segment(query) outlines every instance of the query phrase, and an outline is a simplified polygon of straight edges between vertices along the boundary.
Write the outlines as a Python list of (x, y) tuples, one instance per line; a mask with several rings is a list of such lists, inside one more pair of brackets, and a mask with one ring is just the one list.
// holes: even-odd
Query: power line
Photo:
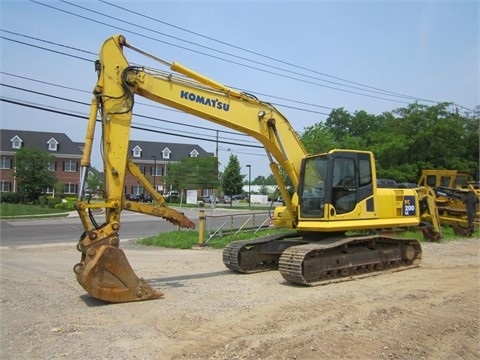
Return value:
[[(100, 2), (125, 11), (174, 28), (200, 37), (209, 40), (219, 43), (226, 46), (283, 64), (304, 70), (337, 80), (363, 87), (363, 89), (318, 78), (313, 78), (313, 79), (351, 88), (364, 91), (371, 91), (377, 93), (396, 96), (410, 99), (426, 101), (435, 103), (435, 101), (417, 98), (412, 96), (390, 91), (348, 80), (335, 76), (320, 72), (281, 60), (271, 57), (264, 53), (260, 53), (237, 46), (233, 44), (209, 37), (199, 33), (159, 20), (147, 15), (122, 7), (117, 4), (112, 4), (103, 0), (97, 0)], [(232, 56), (232, 55), (226, 52), (199, 45), (200, 44), (180, 39), (136, 24), (132, 24), (134, 25), (159, 34), (166, 36), (201, 47), (215, 51), (224, 54)], [(311, 78), (311, 77), (300, 73), (255, 61), (255, 60), (240, 57), (241, 59), (267, 66), (290, 73)], [(59, 0), (65, 3), (75, 6), (106, 16), (106, 15), (97, 12), (71, 3), (64, 0)], [(118, 19), (111, 17), (112, 18), (118, 20)]]
[(70, 90), (87, 93), (87, 91), (75, 88), (62, 85), (45, 81), (44, 81), (23, 76), (14, 74), (8, 72), (0, 71), (0, 74), (2, 74), (17, 78), (43, 84), (57, 87), (65, 89)]
[[(66, 45), (30, 36), (7, 30), (0, 29), (2, 31), (14, 35), (27, 38), (57, 46), (89, 54), (96, 55), (95, 53), (81, 49)], [(0, 36), (0, 38), (10, 41), (18, 43), (23, 45), (30, 46), (44, 50), (68, 56), (87, 61), (92, 62), (94, 61), (92, 60), (78, 56), (47, 48), (30, 44), (20, 41)], [(257, 95), (270, 97), (296, 103), (303, 105), (320, 108), (333, 109), (333, 108), (310, 103), (285, 98), (266, 94), (248, 90), (246, 91), (256, 95)], [(272, 102), (271, 103), (277, 106), (281, 106), (287, 108), (293, 109), (297, 111), (301, 111), (319, 114), (329, 116), (329, 114), (321, 111), (308, 110), (304, 108), (291, 106)], [(389, 101), (402, 102), (396, 100), (388, 99), (384, 99)], [(63, 2), (71, 5), (76, 6), (64, 0)], [(459, 105), (457, 105), (464, 109), (471, 110), (467, 108)], [(60, 9), (53, 8), (60, 11), (65, 11)], [(182, 28), (179, 28), (185, 31), (189, 31)], [(194, 33), (199, 36), (203, 36), (200, 34)], [(245, 51), (250, 51), (245, 49), (241, 49)], [(379, 98), (379, 97), (370, 96), (370, 97)], [(31, 2), (37, 3), (35, 0)], [(408, 104), (406, 101), (402, 103)], [(282, 62), (281, 60), (274, 60)], [(166, 110), (172, 110), (171, 108)], [(150, 105), (144, 104), (146, 106)], [(98, 1), (105, 2), (100, 0)], [(117, 19), (115, 20), (122, 21)], [(212, 50), (216, 51), (215, 49)], [(428, 101), (428, 100), (422, 99)]]
[[(32, 2), (77, 17), (106, 26), (110, 27), (143, 37), (151, 40), (157, 42), (206, 56), (233, 64), (270, 74), (301, 82), (336, 90), (367, 97), (388, 101), (408, 104), (407, 102), (370, 95), (344, 89), (341, 89), (317, 83), (312, 81), (301, 79), (252, 66), (235, 61), (225, 59), (221, 57), (210, 54), (189, 48), (165, 41), (133, 31), (124, 29), (101, 21), (92, 19), (75, 13), (33, 0), (29, 0)], [(427, 102), (438, 103), (435, 101), (424, 99), (420, 99), (416, 97), (399, 94), (400, 95), (393, 95), (383, 91), (377, 91), (365, 89), (359, 89), (362, 91), (367, 91), (382, 94), (386, 96), (392, 96), (404, 98), (408, 98), (412, 100), (418, 100)], [(82, 8), (87, 11), (98, 13), (96, 11), (63, 1), (64, 3), (68, 3), (69, 5)], [(123, 22), (127, 21), (114, 18), (100, 13), (100, 15)], [(310, 76), (297, 73), (295, 74), (313, 79)], [(271, 65), (261, 64), (264, 66), (275, 68)], [(354, 87), (351, 86), (340, 84), (339, 85), (352, 88)], [(291, 71), (283, 69), (282, 71), (293, 73)], [(316, 80), (327, 82), (328, 80), (318, 79)], [(137, 23), (133, 26), (140, 27)], [(148, 29), (149, 31), (155, 32), (154, 30)], [(196, 44), (195, 45), (202, 47), (202, 45)], [(217, 49), (212, 51), (220, 52)], [(247, 61), (254, 62), (252, 59)]]
[[(178, 122), (174, 121), (151, 116), (134, 113), (131, 115), (155, 121), (162, 122), (185, 127), (217, 132), (227, 134), (225, 138), (230, 139), (232, 135), (246, 137), (249, 139), (242, 139), (241, 141), (245, 142), (256, 143), (257, 142), (252, 141), (248, 135), (241, 133), (232, 131), (224, 130), (214, 130), (210, 127), (206, 127)], [(34, 94), (57, 99), (70, 102), (79, 104), (81, 105), (90, 106), (90, 103), (74, 100), (63, 97), (53, 95), (24, 88), (3, 83), (0, 83), (0, 85), (17, 90)], [(203, 136), (208, 136), (213, 137), (217, 134), (212, 135), (208, 135), (204, 134)], [(184, 114), (186, 113), (176, 110), (180, 113)], [(47, 83), (50, 85), (56, 85), (51, 83)], [(184, 131), (183, 133), (189, 133)], [(29, 79), (24, 77), (22, 78)], [(197, 135), (199, 134), (193, 133)]]
[[(35, 109), (53, 113), (61, 115), (83, 119), (88, 121), (88, 117), (84, 115), (77, 115), (73, 113), (44, 107), (37, 104), (27, 104), (18, 100), (10, 99), (0, 96), (0, 101), (21, 106)], [(262, 149), (265, 147), (258, 145), (247, 145), (230, 141), (218, 141), (215, 139), (207, 139), (199, 137), (194, 136), (190, 136), (187, 138), (198, 140), (238, 146), (247, 146), (251, 148), (258, 148)], [(179, 137), (185, 137), (185, 136), (174, 133), (163, 131), (144, 128), (134, 125), (129, 128), (149, 132), (168, 135)], [(97, 122), (101, 122), (101, 120), (97, 119)]]
[[(202, 134), (203, 137), (198, 137), (198, 133), (182, 131), (182, 135), (175, 135), (179, 137), (190, 138), (212, 142), (215, 142), (227, 144), (239, 144), (230, 140), (232, 140), (231, 136), (225, 137), (219, 137), (215, 134), (212, 135)], [(133, 114), (133, 116), (147, 119), (162, 122), (166, 122), (186, 127), (218, 132), (221, 133), (227, 133), (237, 135), (246, 135), (227, 131), (217, 130), (213, 130), (210, 128), (170, 121), (150, 116), (138, 114)], [(83, 105), (90, 106), (89, 103), (74, 100), (63, 97), (53, 95), (22, 88), (2, 83), (0, 85), (22, 91), (34, 94)], [(32, 108), (44, 110), (49, 108), (35, 104), (26, 105), (26, 102), (12, 99), (2, 98), (4, 101), (19, 105), (20, 104), (25, 104), (24, 106)], [(239, 146), (248, 147), (255, 147), (256, 141), (242, 139), (242, 144)], [(64, 110), (55, 110), (50, 107), (49, 111), (65, 115), (72, 114), (72, 111), (68, 112)], [(152, 125), (139, 124), (144, 128), (136, 127), (139, 129), (149, 130), (145, 126), (156, 127)], [(174, 133), (161, 131), (157, 132), (170, 135)], [(192, 135), (185, 136), (185, 134), (190, 134)], [(85, 119), (89, 117), (81, 117)], [(263, 148), (262, 146), (258, 146), (259, 148)], [(227, 141), (222, 139), (229, 139)], [(176, 131), (172, 129), (171, 131)]]
[(69, 54), (59, 51), (54, 50), (36, 45), (26, 43), (21, 41), (8, 38), (4, 37), (5, 36), (0, 36), (0, 39), (2, 39), (20, 44), (29, 46), (44, 50), (50, 52), (62, 55), (64, 55), (68, 56), (87, 61), (92, 62), (94, 62), (92, 60), (78, 56), (70, 54)]
[[(94, 60), (87, 59), (62, 52), (53, 50), (46, 48), (41, 47), (31, 44), (8, 38), (0, 36), (0, 38), (21, 44), (27, 46), (38, 48), (45, 50), (54, 52), (59, 53), (66, 56), (70, 56), (78, 59), (85, 60), (89, 62), (94, 62)], [(273, 98), (277, 98), (294, 103), (297, 103), (313, 107), (317, 107), (329, 109), (333, 109), (334, 108), (299, 101), (297, 100), (293, 100), (285, 98), (282, 98), (270, 95), (248, 90), (241, 90), (248, 92), (252, 94), (262, 95), (267, 96)], [(280, 106), (285, 108), (289, 108), (300, 111), (305, 112), (314, 113), (327, 116), (330, 114), (322, 112), (311, 110), (306, 109), (278, 103), (270, 102), (273, 105)], [(66, 47), (65, 45), (46, 41), (47, 42), (59, 46)], [(80, 51), (85, 51), (77, 48), (71, 48)], [(21, 35), (28, 38), (29, 36), (25, 35)], [(7, 30), (0, 29), (0, 31), (5, 31)]]
[(1, 29), (2, 32), (4, 32), (21, 37), (27, 38), (33, 40), (46, 43), (53, 45), (58, 46), (77, 51), (96, 56), (99, 55), (96, 53), (81, 49), (66, 45), (38, 38), (31, 36), (30, 36), (7, 30)]

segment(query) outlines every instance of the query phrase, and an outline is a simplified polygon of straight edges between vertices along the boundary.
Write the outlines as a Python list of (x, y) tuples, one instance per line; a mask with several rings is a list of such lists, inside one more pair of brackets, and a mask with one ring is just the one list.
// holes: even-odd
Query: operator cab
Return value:
[[(334, 150), (329, 153), (306, 157), (302, 163), (299, 187), (300, 214), (302, 218), (326, 218), (330, 216), (352, 212), (359, 202), (373, 195), (373, 156), (368, 152), (361, 152), (342, 150)], [(331, 204), (330, 214), (325, 214), (326, 204)]]

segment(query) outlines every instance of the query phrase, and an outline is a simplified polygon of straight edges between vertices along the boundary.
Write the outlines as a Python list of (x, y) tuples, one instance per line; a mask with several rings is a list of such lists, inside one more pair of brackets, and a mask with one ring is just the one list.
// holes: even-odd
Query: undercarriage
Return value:
[(400, 239), (392, 237), (379, 235), (350, 237), (344, 236), (336, 236), (313, 242), (311, 236), (307, 237), (297, 233), (287, 233), (249, 241), (240, 241), (229, 244), (223, 252), (223, 263), (231, 270), (242, 273), (250, 273), (278, 269), (285, 280), (290, 283), (310, 286), (323, 285), (328, 283), (377, 274), (394, 270), (402, 270), (416, 266), (421, 262), (422, 250), (419, 242), (414, 239)]

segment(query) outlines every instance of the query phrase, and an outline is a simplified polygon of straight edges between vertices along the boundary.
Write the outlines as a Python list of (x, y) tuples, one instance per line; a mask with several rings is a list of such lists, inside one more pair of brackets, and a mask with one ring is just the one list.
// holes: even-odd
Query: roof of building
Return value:
[[(72, 141), (66, 134), (62, 133), (46, 132), (28, 131), (22, 130), (0, 129), (0, 151), (5, 152), (12, 152), (17, 150), (12, 147), (12, 140), (16, 135), (20, 138), (24, 146), (31, 146), (50, 153), (60, 154), (77, 155), (82, 156), (82, 150), (77, 143)], [(53, 138), (57, 142), (58, 146), (57, 151), (49, 151), (49, 146), (48, 142)]]
[[(175, 143), (142, 141), (138, 140), (130, 140), (129, 144), (130, 156), (132, 156), (133, 149), (138, 146), (142, 150), (140, 158), (133, 158), (134, 161), (143, 160), (150, 162), (152, 161), (152, 157), (156, 155), (157, 162), (164, 161), (180, 162), (183, 158), (190, 157), (192, 152), (194, 151), (198, 152), (198, 157), (213, 156), (213, 153), (205, 151), (202, 147), (196, 144)], [(166, 149), (170, 150), (170, 158), (166, 159), (162, 157), (162, 152)]]
[[(4, 153), (7, 152), (13, 152), (17, 149), (12, 149), (12, 139), (17, 135), (22, 141), (24, 146), (31, 146), (51, 153), (60, 154), (77, 155), (82, 156), (84, 144), (80, 142), (73, 142), (65, 133), (45, 132), (4, 129), (0, 129), (0, 151)], [(196, 151), (199, 157), (213, 156), (213, 153), (205, 151), (200, 145), (194, 144), (163, 142), (157, 142), (134, 140), (130, 140), (129, 145), (130, 156), (136, 161), (152, 162), (154, 155), (158, 162), (166, 161), (171, 162), (179, 162), (186, 157), (191, 157), (191, 153)], [(53, 138), (58, 144), (58, 151), (49, 151), (48, 142)], [(141, 150), (140, 157), (133, 158), (133, 149), (138, 146)], [(163, 158), (162, 152), (166, 149), (170, 150), (170, 159)]]

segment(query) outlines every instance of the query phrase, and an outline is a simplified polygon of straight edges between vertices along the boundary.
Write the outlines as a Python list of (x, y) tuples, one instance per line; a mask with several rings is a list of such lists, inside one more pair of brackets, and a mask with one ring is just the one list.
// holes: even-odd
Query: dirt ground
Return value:
[(74, 244), (0, 249), (1, 269), (0, 297), (1, 307), (0, 358), (5, 359), (434, 359), (480, 359), (479, 335), (480, 303), (479, 258), (480, 242), (478, 238), (442, 244), (423, 244), (423, 258), (420, 268), (313, 288), (293, 286), (285, 283), (277, 271), (245, 275), (231, 273), (223, 266), (221, 251), (212, 249), (186, 250), (153, 249), (127, 242), (121, 244), (137, 274), (165, 293), (165, 299), (122, 304), (105, 304), (88, 296), (76, 281), (72, 268), (81, 258)]

